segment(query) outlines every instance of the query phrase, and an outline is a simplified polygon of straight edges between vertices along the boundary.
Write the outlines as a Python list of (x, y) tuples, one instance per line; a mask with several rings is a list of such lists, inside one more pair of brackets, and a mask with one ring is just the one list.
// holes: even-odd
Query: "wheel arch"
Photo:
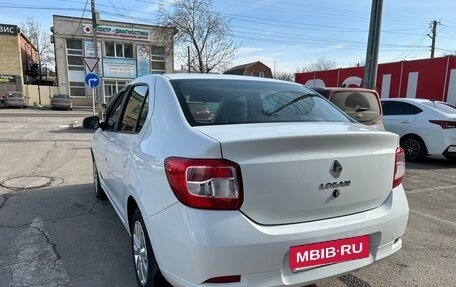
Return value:
[(130, 195), (128, 198), (127, 203), (127, 215), (128, 225), (128, 229), (131, 235), (131, 232), (132, 218), (135, 210), (140, 208), (133, 196)]

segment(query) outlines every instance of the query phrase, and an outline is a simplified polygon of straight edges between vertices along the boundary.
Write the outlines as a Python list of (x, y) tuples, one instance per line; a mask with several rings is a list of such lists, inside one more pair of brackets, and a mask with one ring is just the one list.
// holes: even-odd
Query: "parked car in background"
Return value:
[(14, 107), (26, 108), (27, 107), (27, 103), (26, 101), (27, 97), (21, 92), (15, 91), (8, 91), (10, 92), (6, 92), (5, 96), (2, 99), (3, 104), (5, 108)]
[(211, 114), (207, 107), (205, 103), (199, 102), (195, 102), (187, 101), (187, 104), (191, 112), (194, 119), (197, 120), (211, 120)]
[(54, 95), (50, 97), (50, 102), (52, 110), (53, 109), (61, 109), (72, 110), (72, 101), (69, 95), (65, 94), (54, 94)]
[[(402, 184), (405, 168), (403, 151), (398, 145), (398, 135), (383, 131), (375, 131), (354, 121), (315, 92), (299, 84), (255, 77), (199, 74), (145, 75), (133, 81), (109, 102), (103, 122), (96, 116), (85, 118), (83, 124), (87, 128), (96, 128), (91, 146), (95, 195), (109, 199), (131, 237), (131, 245), (136, 276), (139, 286), (165, 286), (165, 279), (175, 287), (202, 286), (300, 286), (365, 267), (400, 250), (408, 218), (408, 204)], [(195, 106), (204, 113), (194, 113)]]
[(383, 130), (382, 117), (382, 112), (379, 95), (375, 90), (361, 88), (343, 87), (310, 87), (314, 90), (325, 97), (355, 120), (378, 130)]
[(442, 155), (448, 159), (456, 160), (456, 107), (444, 102), (422, 99), (398, 98), (389, 98), (387, 99), (382, 99), (383, 115), (383, 123), (386, 130), (396, 133), (400, 136), (400, 144), (405, 152), (406, 159), (410, 161), (417, 161), (422, 160), (429, 155)]

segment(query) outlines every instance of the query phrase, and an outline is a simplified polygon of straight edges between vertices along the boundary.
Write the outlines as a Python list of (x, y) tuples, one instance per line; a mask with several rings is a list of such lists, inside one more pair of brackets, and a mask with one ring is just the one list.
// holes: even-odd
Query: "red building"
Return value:
[[(452, 104), (456, 104), (456, 56), (448, 56), (444, 57), (379, 64), (376, 83), (377, 90), (382, 98), (393, 98), (397, 97), (418, 98), (425, 98), (445, 101)], [(331, 70), (300, 73), (295, 73), (295, 81), (310, 86), (362, 86), (362, 81), (364, 74), (364, 67), (352, 67)]]

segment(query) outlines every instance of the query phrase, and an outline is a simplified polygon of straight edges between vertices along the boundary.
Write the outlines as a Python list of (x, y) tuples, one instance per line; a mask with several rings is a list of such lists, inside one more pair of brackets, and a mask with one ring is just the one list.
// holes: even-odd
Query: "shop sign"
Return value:
[(117, 78), (132, 79), (136, 78), (136, 59), (130, 59), (108, 58), (103, 58), (103, 69), (105, 78)]
[(132, 28), (121, 27), (107, 26), (101, 25), (97, 27), (97, 36), (100, 37), (119, 39), (127, 40), (146, 41), (150, 41), (150, 32), (147, 30)]
[(0, 84), (16, 84), (15, 76), (11, 75), (0, 75)]
[(19, 34), (18, 33), (18, 27), (16, 25), (0, 24), (0, 34), (15, 35)]

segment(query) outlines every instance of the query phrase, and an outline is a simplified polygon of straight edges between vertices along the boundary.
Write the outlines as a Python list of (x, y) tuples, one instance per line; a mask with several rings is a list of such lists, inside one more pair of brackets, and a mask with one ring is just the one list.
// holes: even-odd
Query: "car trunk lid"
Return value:
[(220, 142), (223, 158), (236, 162), (240, 165), (242, 175), (244, 198), (241, 211), (255, 222), (267, 225), (296, 223), (317, 220), (356, 213), (377, 207), (385, 201), (391, 191), (394, 171), (395, 151), (398, 144), (398, 136), (385, 132), (369, 131), (360, 125), (341, 123), (279, 123), (275, 124), (258, 124), (203, 126), (194, 128)]

